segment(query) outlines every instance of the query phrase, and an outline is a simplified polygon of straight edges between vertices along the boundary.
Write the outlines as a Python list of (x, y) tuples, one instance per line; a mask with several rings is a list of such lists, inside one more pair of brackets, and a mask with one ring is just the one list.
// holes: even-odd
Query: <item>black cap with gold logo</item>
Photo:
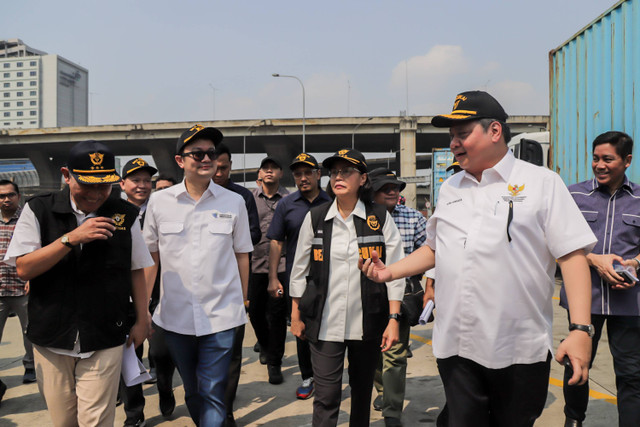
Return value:
[(299, 154), (294, 158), (289, 167), (293, 170), (297, 165), (301, 164), (309, 166), (315, 169), (319, 169), (320, 167), (315, 157), (305, 152)]
[(456, 124), (472, 120), (477, 120), (485, 118), (494, 119), (505, 123), (508, 117), (503, 108), (495, 98), (486, 92), (482, 91), (469, 91), (458, 94), (455, 98), (451, 114), (444, 114), (433, 117), (431, 121), (432, 125), (436, 127), (450, 127)]
[(86, 184), (99, 184), (119, 182), (121, 179), (115, 168), (115, 157), (109, 148), (105, 145), (97, 141), (89, 140), (78, 143), (72, 147), (70, 151), (67, 166), (70, 172), (79, 183)]
[(206, 139), (212, 141), (215, 148), (223, 140), (223, 134), (218, 129), (211, 127), (205, 127), (199, 124), (197, 124), (182, 133), (177, 142), (176, 149), (176, 154), (180, 154), (184, 148), (188, 143), (196, 140), (197, 139)]
[(122, 173), (122, 179), (126, 178), (130, 174), (140, 170), (146, 170), (153, 176), (157, 171), (157, 169), (153, 167), (142, 158), (136, 158), (127, 162), (123, 168)]
[(365, 158), (362, 153), (357, 150), (353, 149), (342, 149), (337, 152), (332, 156), (328, 158), (323, 161), (323, 167), (330, 170), (334, 162), (341, 159), (351, 163), (356, 166), (359, 171), (366, 174), (368, 170)]

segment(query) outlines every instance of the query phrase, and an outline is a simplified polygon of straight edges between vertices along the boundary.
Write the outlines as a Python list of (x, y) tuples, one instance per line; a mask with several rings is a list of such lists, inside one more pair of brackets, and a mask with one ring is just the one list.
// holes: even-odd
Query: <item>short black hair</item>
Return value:
[(479, 119), (479, 122), (483, 128), (485, 132), (487, 131), (492, 122), (497, 122), (501, 125), (502, 129), (502, 133), (505, 139), (505, 143), (509, 143), (511, 139), (511, 134), (510, 127), (504, 122), (496, 119), (490, 118)]
[(592, 149), (595, 150), (596, 146), (603, 144), (608, 143), (614, 146), (617, 154), (623, 159), (632, 154), (633, 148), (633, 140), (628, 134), (618, 131), (608, 131), (597, 136), (594, 140)]
[(9, 180), (3, 179), (0, 180), (0, 185), (11, 185), (14, 187), (14, 191), (18, 194), (20, 194), (19, 188), (17, 184), (14, 182)]
[(231, 154), (230, 150), (227, 145), (223, 143), (219, 143), (216, 147), (216, 154), (218, 157), (223, 154), (227, 154), (229, 158), (230, 161), (231, 159)]
[(174, 186), (177, 182), (176, 179), (169, 175), (163, 174), (161, 174), (157, 177), (156, 182), (160, 180), (165, 180), (171, 182)]

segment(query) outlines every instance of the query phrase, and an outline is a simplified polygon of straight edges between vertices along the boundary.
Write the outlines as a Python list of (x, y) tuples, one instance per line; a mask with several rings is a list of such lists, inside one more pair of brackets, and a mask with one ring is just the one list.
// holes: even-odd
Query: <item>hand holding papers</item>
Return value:
[(135, 348), (133, 344), (128, 346), (125, 343), (122, 364), (122, 376), (127, 386), (132, 386), (143, 382), (152, 378), (142, 363), (138, 358), (135, 352)]

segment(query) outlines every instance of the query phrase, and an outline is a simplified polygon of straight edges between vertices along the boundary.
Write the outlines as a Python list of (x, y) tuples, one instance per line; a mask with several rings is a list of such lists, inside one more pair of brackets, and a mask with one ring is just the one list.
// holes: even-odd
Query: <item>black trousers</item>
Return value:
[(438, 367), (444, 387), (448, 410), (449, 426), (462, 427), (531, 427), (543, 411), (547, 396), (551, 355), (550, 353), (546, 361), (532, 364), (517, 364), (501, 369), (488, 369), (468, 359), (457, 356), (437, 360)]
[(149, 352), (148, 356), (150, 365), (156, 368), (157, 383), (156, 383), (159, 394), (166, 397), (170, 396), (173, 390), (172, 381), (175, 369), (175, 365), (168, 348), (165, 339), (164, 330), (152, 322), (153, 333), (149, 340)]
[[(125, 412), (127, 421), (136, 421), (140, 419), (144, 419), (144, 412), (145, 400), (142, 388), (142, 384), (139, 384), (127, 387), (121, 375), (120, 379), (119, 390), (119, 394), (123, 402)], [(142, 343), (135, 351), (138, 358), (142, 360), (144, 347)]]
[(227, 415), (233, 414), (233, 406), (237, 391), (242, 363), (242, 348), (245, 331), (245, 324), (234, 328), (234, 344), (233, 344), (231, 360), (229, 368), (228, 380), (224, 395), (224, 401), (226, 408)]
[[(595, 334), (593, 340), (590, 368), (594, 362), (599, 341), (605, 321), (607, 326), (609, 345), (613, 360), (617, 391), (617, 404), (620, 427), (640, 427), (640, 316), (617, 316), (592, 314), (591, 319), (595, 329)], [(570, 370), (565, 369), (563, 390), (565, 401), (564, 413), (567, 417), (581, 421), (585, 419), (589, 396), (589, 381), (582, 385), (571, 386), (567, 384), (571, 376)]]
[[(252, 273), (249, 282), (249, 314), (250, 320), (261, 348), (266, 353), (268, 365), (273, 365), (280, 366), (283, 358), (287, 331), (287, 304), (288, 292), (287, 290), (282, 298), (274, 298), (269, 295), (267, 291), (269, 280), (267, 273)], [(285, 274), (281, 272), (278, 276), (281, 283), (284, 283)]]
[(369, 426), (371, 399), (374, 377), (380, 354), (380, 340), (351, 340), (343, 342), (319, 341), (315, 343), (310, 343), (311, 357), (313, 367), (315, 394), (313, 405), (313, 412), (312, 425), (318, 427), (328, 427), (337, 425), (342, 393), (342, 378), (344, 367), (345, 352), (349, 363), (348, 369), (349, 383), (351, 391), (351, 405), (349, 425), (352, 427)]

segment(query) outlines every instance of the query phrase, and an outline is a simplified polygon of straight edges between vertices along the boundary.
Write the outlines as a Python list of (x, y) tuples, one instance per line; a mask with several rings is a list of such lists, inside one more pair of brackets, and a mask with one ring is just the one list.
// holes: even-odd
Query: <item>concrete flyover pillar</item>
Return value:
[(182, 180), (183, 172), (177, 164), (175, 160), (175, 147), (171, 146), (153, 145), (150, 149), (153, 158), (158, 170), (162, 174), (167, 174), (173, 177), (178, 181)]
[(36, 169), (39, 179), (40, 191), (55, 191), (60, 189), (62, 185), (62, 174), (60, 170), (66, 163), (67, 159), (66, 156), (60, 155), (51, 156), (43, 151), (37, 150), (29, 150), (27, 153), (29, 159)]
[[(416, 176), (416, 143), (417, 121), (416, 117), (411, 117), (405, 116), (400, 119), (400, 124), (399, 128), (400, 134), (400, 177), (411, 177)], [(405, 196), (407, 206), (415, 209), (417, 204), (416, 199), (417, 192), (415, 183), (408, 183), (402, 194)]]

